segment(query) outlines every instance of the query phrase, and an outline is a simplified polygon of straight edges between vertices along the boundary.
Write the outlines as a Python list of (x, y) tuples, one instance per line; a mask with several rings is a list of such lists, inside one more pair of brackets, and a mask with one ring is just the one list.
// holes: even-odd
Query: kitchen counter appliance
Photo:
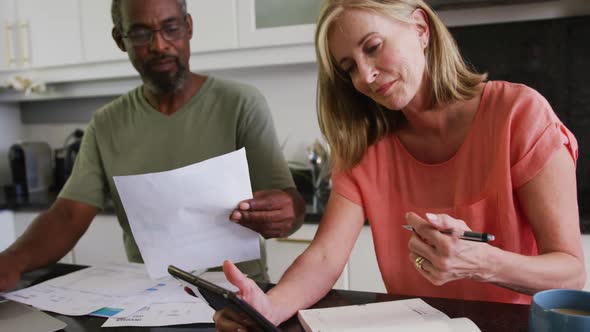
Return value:
[(30, 141), (28, 142), (20, 142), (12, 145), (9, 149), (8, 155), (15, 196), (22, 196), (27, 195), (30, 193), (47, 192), (52, 184), (52, 150), (48, 143), (44, 142), (36, 142)]

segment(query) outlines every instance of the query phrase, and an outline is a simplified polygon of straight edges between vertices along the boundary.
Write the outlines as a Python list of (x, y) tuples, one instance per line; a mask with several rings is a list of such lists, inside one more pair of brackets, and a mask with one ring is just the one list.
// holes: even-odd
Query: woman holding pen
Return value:
[[(239, 288), (241, 296), (274, 323), (281, 323), (303, 308), (311, 306), (329, 291), (342, 271), (365, 220), (370, 221), (378, 264), (388, 293), (407, 295), (518, 303), (530, 303), (530, 294), (549, 288), (581, 288), (586, 278), (580, 236), (575, 174), (577, 143), (573, 135), (559, 120), (546, 100), (531, 88), (518, 84), (486, 80), (486, 75), (476, 73), (466, 66), (450, 33), (433, 11), (421, 0), (327, 0), (317, 23), (316, 44), (318, 67), (318, 116), (321, 128), (331, 148), (333, 159), (333, 188), (325, 213), (313, 242), (293, 264), (274, 288), (265, 294), (229, 262), (223, 267), (228, 280)], [(248, 327), (227, 310), (222, 310), (214, 316), (218, 330), (231, 330)], [(470, 231), (488, 234), (482, 240), (494, 241), (466, 241)], [(414, 232), (403, 229), (404, 224)]]

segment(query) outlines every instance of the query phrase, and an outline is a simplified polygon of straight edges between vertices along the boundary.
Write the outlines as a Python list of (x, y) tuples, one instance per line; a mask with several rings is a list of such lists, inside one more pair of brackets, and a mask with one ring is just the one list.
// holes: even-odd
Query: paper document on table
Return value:
[(114, 177), (114, 181), (134, 236), (145, 263), (149, 276), (155, 279), (168, 275), (167, 270), (168, 265), (174, 265), (187, 270), (207, 268), (221, 265), (226, 258), (236, 262), (256, 259), (260, 257), (259, 234), (253, 231), (230, 221), (229, 216), (239, 202), (252, 197), (246, 154), (243, 148), (237, 151), (181, 168), (164, 172)]
[(185, 303), (153, 303), (130, 316), (125, 318), (109, 318), (101, 327), (139, 326), (163, 326), (187, 324), (198, 323), (213, 323), (212, 317), (215, 311), (204, 302), (187, 302)]
[[(92, 313), (92, 315), (110, 318), (129, 318), (128, 321), (135, 321), (130, 316), (151, 305), (157, 303), (174, 303), (203, 302), (202, 299), (187, 294), (184, 290), (184, 286), (176, 278), (170, 277), (167, 279), (161, 279), (158, 283), (136, 295), (128, 297), (117, 303), (112, 304), (107, 307)], [(228, 282), (223, 272), (206, 272), (199, 274), (200, 277), (217, 285), (235, 291), (240, 290)]]
[(393, 327), (397, 331), (420, 332), (432, 331), (455, 332), (476, 332), (480, 330), (472, 321), (466, 318), (451, 319), (446, 315), (420, 299), (413, 299), (357, 305), (303, 310), (298, 311), (298, 317), (306, 332), (332, 332), (341, 331), (348, 332), (357, 331), (380, 332), (391, 331)]
[(23, 289), (8, 293), (2, 294), (5, 298), (30, 305), (43, 310), (73, 316), (86, 315), (104, 307), (120, 301), (129, 296), (137, 294), (153, 285), (154, 281), (148, 277), (142, 264), (110, 264), (110, 265), (90, 267)]
[(212, 318), (214, 311), (203, 299), (192, 296), (186, 293), (183, 286), (175, 278), (171, 278), (162, 282), (136, 296), (130, 297), (119, 303), (111, 306), (111, 310), (119, 310), (119, 313), (109, 318), (102, 326), (107, 327), (136, 326), (160, 326), (199, 323), (213, 323)]

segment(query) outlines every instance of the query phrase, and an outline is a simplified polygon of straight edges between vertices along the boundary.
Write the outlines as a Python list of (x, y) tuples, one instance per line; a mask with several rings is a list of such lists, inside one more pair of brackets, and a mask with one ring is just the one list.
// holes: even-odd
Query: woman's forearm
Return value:
[(482, 262), (482, 273), (478, 274), (477, 278), (483, 281), (491, 282), (498, 285), (521, 293), (532, 294), (545, 289), (563, 288), (582, 289), (586, 280), (586, 274), (583, 257), (577, 257), (566, 253), (558, 252), (547, 253), (537, 256), (526, 256), (502, 250), (491, 246), (486, 260)]
[(331, 289), (339, 277), (343, 269), (346, 262), (335, 262), (328, 259), (327, 251), (311, 247), (300, 255), (285, 273), (277, 285), (268, 292), (274, 309), (272, 320), (278, 324), (288, 319), (292, 316), (300, 309), (309, 307), (325, 296)]

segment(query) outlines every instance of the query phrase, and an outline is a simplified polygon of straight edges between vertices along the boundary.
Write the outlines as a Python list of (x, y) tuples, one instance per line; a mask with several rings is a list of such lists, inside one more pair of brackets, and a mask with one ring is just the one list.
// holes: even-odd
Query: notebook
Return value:
[(355, 331), (378, 332), (391, 331), (393, 327), (397, 331), (418, 332), (435, 331), (446, 332), (477, 332), (481, 330), (469, 318), (456, 318), (452, 319), (440, 311), (429, 305), (421, 299), (412, 299), (357, 305), (315, 309), (299, 310), (298, 317), (306, 332), (351, 332)]
[(0, 332), (54, 332), (65, 328), (67, 324), (41, 311), (23, 304), (7, 300), (5, 301), (0, 300)]

